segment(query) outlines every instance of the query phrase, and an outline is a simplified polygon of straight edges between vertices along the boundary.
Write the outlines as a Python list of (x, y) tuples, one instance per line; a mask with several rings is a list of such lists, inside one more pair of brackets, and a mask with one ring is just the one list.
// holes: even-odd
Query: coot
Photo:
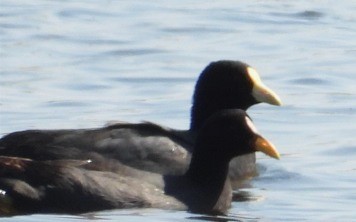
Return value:
[[(131, 167), (157, 173), (182, 175), (188, 168), (195, 141), (196, 133), (207, 118), (216, 112), (223, 109), (237, 108), (245, 110), (255, 104), (263, 102), (275, 105), (281, 105), (279, 97), (271, 90), (263, 84), (256, 70), (243, 62), (222, 60), (211, 63), (204, 69), (199, 77), (195, 87), (191, 112), (191, 125), (189, 130), (176, 130), (149, 122), (136, 123), (118, 123), (106, 127), (93, 129), (57, 130), (30, 130), (12, 133), (0, 139), (0, 155), (16, 156), (38, 160), (51, 160), (68, 158), (73, 159), (90, 159), (95, 160), (96, 166), (105, 167), (109, 170), (114, 171), (121, 169), (122, 164)], [(245, 176), (249, 176), (255, 174), (255, 154), (249, 154), (239, 158), (235, 161), (231, 161), (230, 174), (233, 181)]]
[(241, 110), (223, 110), (213, 115), (202, 127), (198, 134), (188, 171), (183, 175), (155, 175), (155, 183), (149, 183), (144, 178), (131, 177), (130, 172), (125, 176), (111, 172), (105, 171), (90, 170), (83, 168), (89, 161), (71, 160), (61, 160), (43, 161), (14, 157), (0, 156), (0, 212), (4, 215), (40, 213), (79, 213), (118, 208), (145, 208), (149, 207), (156, 208), (186, 210), (197, 213), (214, 214), (225, 214), (231, 203), (231, 184), (228, 177), (229, 161), (234, 157), (259, 151), (278, 159), (279, 154), (272, 144), (258, 134), (249, 117)]

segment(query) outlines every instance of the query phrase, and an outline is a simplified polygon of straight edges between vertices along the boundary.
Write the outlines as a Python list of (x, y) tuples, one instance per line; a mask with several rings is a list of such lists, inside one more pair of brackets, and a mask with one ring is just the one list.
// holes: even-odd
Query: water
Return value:
[[(249, 63), (259, 71), (266, 84), (275, 90), (281, 97), (284, 103), (284, 107), (274, 107), (266, 105), (255, 106), (249, 111), (261, 133), (271, 140), (282, 153), (282, 160), (276, 161), (260, 155), (258, 160), (260, 175), (247, 183), (239, 193), (241, 200), (233, 203), (228, 216), (222, 219), (249, 221), (356, 221), (356, 163), (356, 79), (355, 67), (356, 51), (356, 4), (352, 1), (341, 0), (337, 1), (197, 1), (190, 3), (178, 1), (74, 1), (31, 1), (2, 0), (0, 4), (0, 134), (26, 129), (45, 128), (49, 129), (94, 127), (101, 126), (111, 120), (123, 120), (135, 122), (149, 120), (175, 128), (188, 129), (192, 89), (196, 79), (201, 70), (211, 61), (222, 59), (237, 59)], [(209, 217), (181, 212), (149, 209), (107, 211), (83, 215), (36, 215), (7, 218), (2, 221), (115, 221), (119, 220), (132, 221), (160, 221), (210, 219)]]

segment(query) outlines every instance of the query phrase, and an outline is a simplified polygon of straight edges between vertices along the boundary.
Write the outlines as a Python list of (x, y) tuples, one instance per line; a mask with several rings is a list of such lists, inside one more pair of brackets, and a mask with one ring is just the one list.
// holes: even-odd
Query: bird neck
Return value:
[(207, 157), (203, 155), (193, 155), (189, 169), (186, 174), (189, 181), (202, 192), (197, 192), (192, 194), (195, 200), (201, 200), (200, 204), (194, 208), (189, 209), (199, 213), (224, 214), (231, 205), (232, 193), (231, 185), (230, 181), (228, 177), (229, 161), (225, 161), (214, 158), (214, 156)]
[(196, 131), (200, 129), (205, 121), (212, 115), (217, 112), (224, 109), (240, 109), (245, 110), (253, 104), (252, 102), (245, 100), (241, 98), (235, 98), (230, 100), (227, 98), (202, 98), (202, 96), (195, 95), (193, 103), (191, 110), (191, 116), (190, 131)]
[(193, 153), (190, 165), (188, 170), (186, 174), (188, 178), (198, 184), (209, 184), (213, 187), (215, 187), (219, 190), (224, 184), (228, 174), (229, 164), (229, 160), (220, 159), (213, 153), (209, 155), (209, 152), (199, 153), (199, 149), (195, 149)]
[(205, 120), (212, 114), (216, 111), (216, 108), (215, 108), (208, 104), (209, 103), (204, 104), (201, 102), (197, 102), (195, 103), (194, 103), (191, 109), (191, 119), (190, 130), (195, 131), (199, 130), (202, 126)]

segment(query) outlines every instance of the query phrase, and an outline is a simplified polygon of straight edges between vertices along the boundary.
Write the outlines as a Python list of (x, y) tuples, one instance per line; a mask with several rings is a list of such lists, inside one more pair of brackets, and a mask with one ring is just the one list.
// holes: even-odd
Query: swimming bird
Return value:
[[(185, 173), (188, 168), (195, 141), (196, 133), (207, 118), (219, 110), (234, 108), (245, 110), (251, 106), (262, 102), (274, 105), (281, 105), (281, 101), (277, 95), (263, 83), (257, 71), (245, 63), (239, 61), (221, 60), (209, 64), (201, 73), (196, 83), (191, 111), (191, 122), (189, 130), (177, 130), (149, 122), (135, 123), (119, 123), (100, 128), (90, 129), (58, 130), (29, 130), (11, 133), (0, 139), (0, 155), (16, 156), (37, 160), (74, 159), (91, 159), (101, 168), (105, 167), (109, 170), (114, 171), (122, 169), (122, 164), (134, 168), (162, 174), (173, 174), (180, 175)], [(255, 171), (255, 153), (240, 157), (239, 161), (231, 161), (230, 176), (234, 181), (244, 176), (254, 175)]]
[(279, 154), (275, 147), (258, 133), (251, 120), (243, 110), (230, 109), (220, 111), (211, 116), (202, 127), (198, 134), (188, 171), (183, 175), (156, 175), (154, 184), (148, 182), (144, 179), (117, 174), (112, 172), (91, 170), (83, 168), (90, 161), (70, 160), (64, 160), (40, 161), (16, 157), (0, 156), (0, 212), (5, 215), (41, 213), (81, 213), (102, 210), (122, 208), (158, 208), (180, 210), (187, 210), (194, 213), (215, 214), (225, 214), (229, 209), (231, 202), (232, 190), (228, 175), (229, 162), (234, 157), (259, 151), (279, 160)]

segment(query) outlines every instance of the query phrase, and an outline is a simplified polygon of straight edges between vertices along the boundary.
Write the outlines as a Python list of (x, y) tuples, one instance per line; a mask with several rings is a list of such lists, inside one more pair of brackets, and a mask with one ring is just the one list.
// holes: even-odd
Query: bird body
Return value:
[[(281, 105), (279, 97), (271, 90), (263, 84), (257, 72), (247, 64), (237, 61), (224, 60), (210, 63), (201, 73), (195, 87), (191, 112), (191, 127), (187, 130), (176, 130), (148, 122), (140, 123), (118, 123), (105, 127), (93, 129), (53, 130), (31, 130), (11, 133), (0, 139), (0, 155), (14, 156), (39, 160), (53, 160), (66, 158), (75, 159), (92, 159), (97, 168), (111, 169), (112, 172), (117, 172), (118, 168), (122, 169), (121, 165), (160, 174), (182, 175), (187, 171), (195, 144), (197, 134), (204, 122), (212, 115), (220, 110), (236, 108), (245, 110), (255, 104), (263, 102), (275, 105)], [(255, 175), (255, 153), (250, 153), (231, 161), (229, 175), (233, 182), (245, 177)]]
[[(251, 125), (251, 121), (245, 112), (241, 110), (223, 110), (210, 117), (198, 133), (188, 170), (183, 175), (155, 174), (150, 178), (155, 182), (150, 182), (144, 177), (131, 176), (132, 169), (127, 169), (127, 175), (104, 170), (86, 168), (93, 162), (95, 166), (95, 160), (86, 161), (65, 159), (41, 161), (16, 157), (0, 156), (0, 191), (4, 195), (0, 196), (0, 211), (7, 214), (44, 213), (78, 213), (108, 209), (123, 208), (145, 208), (149, 207), (181, 210), (185, 209), (197, 213), (220, 214), (226, 213), (231, 203), (231, 186), (228, 174), (230, 161), (234, 157), (261, 151), (275, 158), (279, 158), (279, 154), (271, 143), (255, 132)], [(143, 174), (152, 174), (146, 171), (139, 171)]]

